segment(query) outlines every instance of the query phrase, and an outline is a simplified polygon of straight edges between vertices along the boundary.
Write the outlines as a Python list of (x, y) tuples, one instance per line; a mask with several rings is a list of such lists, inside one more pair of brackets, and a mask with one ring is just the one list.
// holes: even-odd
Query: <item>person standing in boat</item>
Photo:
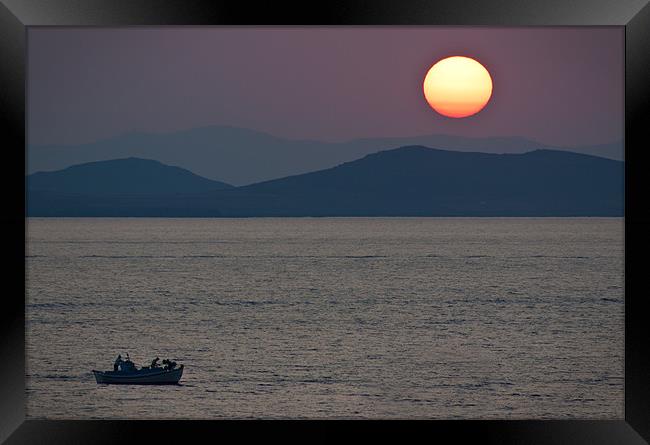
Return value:
[(123, 362), (122, 357), (121, 359), (121, 354), (118, 354), (118, 356), (114, 363), (114, 371), (118, 371), (119, 367)]

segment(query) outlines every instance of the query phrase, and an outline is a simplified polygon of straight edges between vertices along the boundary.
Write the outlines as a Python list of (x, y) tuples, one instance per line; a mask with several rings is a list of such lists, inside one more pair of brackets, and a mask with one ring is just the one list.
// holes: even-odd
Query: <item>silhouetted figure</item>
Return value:
[(134, 364), (130, 359), (128, 352), (126, 355), (126, 360), (122, 361), (121, 360), (120, 366), (121, 370), (125, 372), (134, 372), (136, 369)]
[(118, 356), (114, 363), (114, 371), (118, 371), (119, 367), (123, 362), (122, 357), (121, 359), (121, 354), (118, 354)]
[(164, 359), (162, 363), (166, 365), (164, 368), (166, 370), (171, 370), (175, 368), (176, 366), (176, 362), (171, 361), (167, 359)]
[(159, 361), (159, 357), (157, 357), (153, 360), (152, 360), (150, 368), (153, 369), (159, 366), (157, 362)]

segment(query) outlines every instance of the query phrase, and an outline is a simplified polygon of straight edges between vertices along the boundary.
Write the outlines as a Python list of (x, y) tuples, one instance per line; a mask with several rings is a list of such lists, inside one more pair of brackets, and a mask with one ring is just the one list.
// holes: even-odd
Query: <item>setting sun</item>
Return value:
[(430, 68), (424, 80), (423, 87), (425, 97), (430, 106), (439, 113), (445, 116), (455, 118), (467, 117), (475, 114), (482, 110), (488, 102), (492, 93), (492, 79), (486, 68), (480, 63), (472, 58), (460, 56), (454, 56), (440, 60)]

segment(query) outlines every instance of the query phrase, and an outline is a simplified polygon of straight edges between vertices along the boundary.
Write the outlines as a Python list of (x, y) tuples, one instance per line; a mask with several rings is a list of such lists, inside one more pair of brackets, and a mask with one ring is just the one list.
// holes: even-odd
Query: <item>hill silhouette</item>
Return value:
[[(438, 150), (420, 146), (411, 146), (380, 152), (330, 169), (261, 183), (235, 189), (232, 194), (244, 195), (252, 201), (242, 207), (242, 203), (232, 210), (232, 214), (240, 214), (250, 209), (270, 215), (439, 216), (480, 216), (623, 215), (623, 162), (561, 151), (537, 150), (523, 154), (508, 154), (504, 155)], [(221, 203), (221, 212), (228, 215), (230, 200)]]
[(27, 177), (27, 188), (31, 191), (43, 190), (51, 192), (91, 194), (104, 195), (116, 194), (140, 195), (184, 193), (198, 193), (213, 190), (232, 188), (229, 184), (204, 178), (184, 169), (166, 165), (154, 160), (135, 158), (127, 158), (93, 162), (72, 166), (59, 171), (35, 173)]
[[(439, 150), (420, 146), (408, 146), (379, 152), (327, 169), (229, 189), (188, 193), (182, 196), (170, 194), (147, 200), (130, 198), (132, 203), (125, 209), (126, 198), (105, 197), (88, 195), (64, 196), (59, 192), (41, 191), (41, 195), (28, 200), (29, 214), (35, 216), (203, 216), (251, 217), (256, 216), (622, 216), (624, 195), (624, 162), (564, 151), (536, 150), (522, 154), (496, 154)], [(129, 214), (136, 209), (137, 215)]]
[(553, 147), (519, 137), (489, 137), (475, 138), (435, 134), (409, 137), (379, 138), (370, 138), (339, 142), (287, 139), (248, 129), (225, 126), (209, 126), (162, 134), (130, 133), (99, 141), (78, 145), (61, 145), (29, 146), (27, 151), (29, 174), (44, 170), (56, 170), (81, 163), (119, 158), (136, 157), (157, 160), (166, 164), (179, 166), (206, 178), (214, 179), (240, 186), (329, 168), (358, 159), (368, 154), (403, 146), (418, 145), (456, 151), (495, 153), (523, 153), (538, 149), (559, 149), (621, 160), (623, 155), (622, 142), (580, 147)]

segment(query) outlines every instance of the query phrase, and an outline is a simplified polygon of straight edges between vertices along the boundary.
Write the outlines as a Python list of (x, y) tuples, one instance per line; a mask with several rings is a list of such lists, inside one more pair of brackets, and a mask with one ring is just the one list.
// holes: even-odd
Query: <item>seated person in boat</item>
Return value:
[(133, 372), (137, 370), (134, 364), (130, 359), (128, 354), (127, 352), (127, 357), (125, 361), (122, 361), (120, 368), (121, 368), (121, 371), (129, 372)]
[(157, 363), (159, 359), (159, 357), (157, 357), (153, 360), (152, 361), (150, 367), (152, 369), (159, 367), (160, 365)]
[(164, 368), (166, 370), (171, 370), (175, 368), (176, 364), (176, 362), (171, 361), (167, 359), (164, 359), (162, 363), (166, 365)]

